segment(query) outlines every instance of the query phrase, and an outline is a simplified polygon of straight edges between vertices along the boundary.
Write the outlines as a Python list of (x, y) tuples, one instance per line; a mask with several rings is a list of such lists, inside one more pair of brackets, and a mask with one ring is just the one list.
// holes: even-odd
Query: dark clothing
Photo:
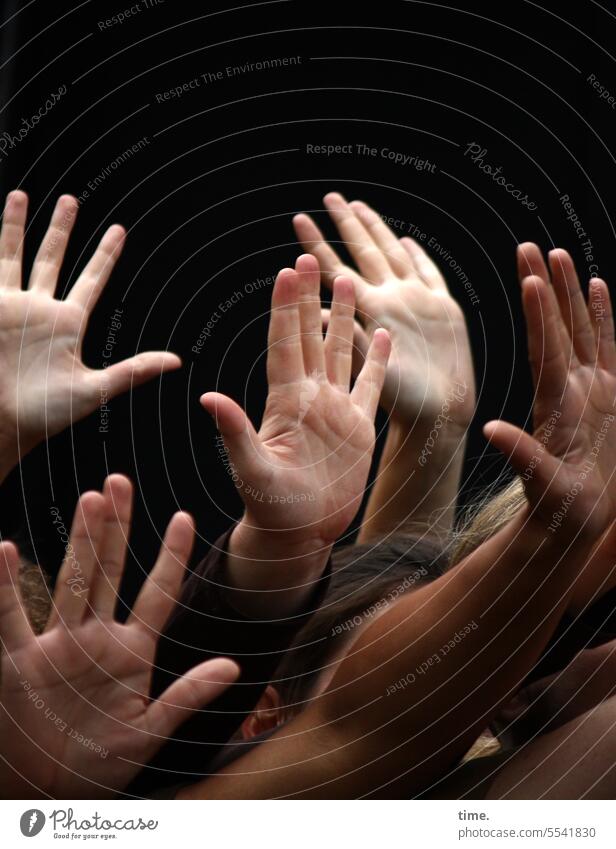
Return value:
[(243, 617), (225, 599), (225, 589), (228, 585), (225, 574), (227, 546), (231, 529), (214, 544), (206, 557), (186, 579), (180, 599), (159, 641), (151, 690), (152, 697), (157, 697), (178, 677), (205, 660), (222, 656), (234, 659), (241, 668), (240, 679), (216, 700), (196, 713), (179, 728), (150, 763), (146, 766), (128, 789), (133, 795), (146, 795), (154, 789), (182, 782), (193, 782), (213, 772), (207, 766), (236, 732), (244, 719), (253, 709), (272, 677), (282, 657), (298, 631), (321, 603), (329, 581), (331, 562), (327, 567), (305, 609), (294, 616), (281, 619), (256, 620)]
[(576, 618), (566, 613), (561, 620), (556, 630), (537, 663), (525, 681), (525, 685), (553, 674), (563, 669), (579, 651), (592, 648), (612, 640), (616, 639), (616, 589), (612, 589)]
[[(298, 631), (321, 603), (329, 585), (331, 562), (327, 567), (305, 609), (295, 616), (279, 620), (253, 620), (240, 615), (226, 600), (225, 555), (231, 530), (218, 540), (207, 556), (187, 579), (179, 602), (159, 642), (151, 696), (156, 697), (179, 676), (203, 661), (213, 657), (226, 656), (237, 661), (241, 669), (240, 679), (215, 701), (183, 724), (128, 789), (130, 794), (165, 798), (169, 788), (190, 784), (216, 772), (261, 742), (263, 738), (247, 741), (232, 739), (245, 717), (252, 711)], [(564, 667), (578, 651), (616, 638), (616, 590), (612, 590), (576, 620), (566, 614), (545, 650), (526, 680), (525, 685)]]

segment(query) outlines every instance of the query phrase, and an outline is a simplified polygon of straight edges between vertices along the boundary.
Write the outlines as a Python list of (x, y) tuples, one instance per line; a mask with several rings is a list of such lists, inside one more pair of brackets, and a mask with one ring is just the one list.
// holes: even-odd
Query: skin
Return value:
[[(342, 240), (362, 273), (353, 277), (359, 292), (377, 296), (365, 305), (371, 319), (392, 329), (393, 349), (381, 403), (390, 414), (388, 435), (358, 541), (368, 541), (397, 526), (419, 518), (416, 526), (424, 532), (427, 525), (449, 531), (459, 484), (466, 431), (471, 419), (474, 400), (473, 367), (463, 314), (448, 292), (445, 281), (420, 245), (407, 238), (398, 240), (376, 212), (360, 201), (346, 202), (342, 196), (333, 193), (323, 199)], [(525, 243), (517, 248), (517, 263), (520, 285), (528, 275), (538, 275), (547, 285), (561, 309), (567, 362), (580, 364), (570, 339), (573, 329), (571, 304), (582, 303), (581, 289), (571, 256), (561, 248), (550, 252), (546, 263), (537, 244)], [(616, 585), (616, 525), (612, 525), (594, 548), (575, 583), (568, 610), (575, 616)], [(298, 215), (294, 221), (296, 232), (304, 247), (319, 258), (325, 282), (345, 267), (309, 216)], [(426, 430), (434, 425), (423, 413), (423, 404), (432, 415), (446, 403), (449, 375), (469, 390), (463, 404), (449, 398), (446, 422), (427, 465), (422, 468), (417, 462)], [(357, 323), (355, 331), (356, 363), (360, 362), (368, 335)], [(422, 386), (428, 372), (431, 378), (420, 402), (413, 403), (413, 387)], [(609, 336), (611, 316), (602, 317)], [(394, 332), (396, 321), (401, 329), (406, 321), (404, 332)], [(396, 362), (404, 364), (396, 376)]]
[[(38, 444), (94, 411), (100, 403), (182, 364), (178, 356), (167, 352), (145, 352), (100, 370), (90, 369), (82, 363), (81, 352), (88, 321), (122, 250), (126, 232), (117, 224), (108, 229), (87, 265), (63, 301), (54, 297), (67, 244), (77, 215), (78, 201), (67, 194), (59, 198), (46, 234), (35, 259), (26, 289), (22, 288), (22, 258), (28, 198), (21, 190), (8, 195), (0, 235), (0, 482)], [(356, 465), (358, 476), (369, 461), (371, 424), (346, 392), (330, 377), (317, 369), (312, 377), (311, 355), (317, 364), (340, 362), (345, 355), (331, 350), (331, 339), (324, 348), (320, 333), (320, 305), (314, 259), (303, 256), (286, 284), (284, 272), (275, 297), (284, 297), (285, 286), (295, 288), (301, 307), (301, 330), (309, 371), (295, 381), (294, 396), (286, 396), (279, 373), (285, 362), (276, 369), (272, 356), (273, 384), (262, 428), (264, 466), (258, 470), (244, 468), (240, 450), (242, 423), (231, 400), (209, 392), (202, 402), (219, 420), (232, 451), (232, 460), (258, 490), (280, 495), (290, 482), (294, 453), (313, 439), (322, 439), (338, 449), (341, 441), (332, 424), (333, 416), (323, 420), (321, 433), (315, 433), (311, 426), (324, 402), (320, 396), (302, 428), (296, 428), (299, 392), (316, 390), (337, 400), (342, 417), (335, 425), (348, 427), (354, 438), (344, 443), (345, 458)], [(331, 539), (322, 537), (296, 517), (291, 531), (283, 522), (291, 514), (287, 505), (279, 504), (261, 513), (249, 510), (231, 540), (230, 586), (244, 591), (233, 598), (244, 611), (290, 613), (300, 607), (327, 562)], [(299, 492), (318, 486), (324, 490), (340, 471), (332, 461), (312, 476), (297, 471)], [(280, 532), (267, 538), (273, 562), (262, 561), (264, 534), (272, 529), (266, 522), (272, 517)], [(330, 498), (328, 504), (344, 522), (344, 513), (357, 508), (351, 503), (336, 503)], [(339, 323), (345, 321), (344, 288), (342, 281)], [(373, 360), (365, 371), (366, 379), (375, 380)], [(387, 345), (383, 337), (374, 348), (384, 355)], [(319, 325), (318, 339), (311, 336), (315, 314)], [(271, 473), (283, 460), (288, 474), (280, 468), (275, 480)], [(288, 342), (278, 339), (277, 347), (280, 352)], [(282, 306), (279, 326), (284, 327)], [(295, 423), (287, 418), (295, 413)], [(246, 496), (252, 507), (256, 501)]]
[[(185, 718), (214, 698), (239, 674), (236, 665), (224, 659), (201, 664), (173, 684), (155, 703), (147, 703), (157, 636), (177, 599), (183, 572), (194, 536), (191, 518), (179, 513), (170, 524), (159, 560), (145, 583), (126, 626), (112, 620), (123, 567), (131, 514), (132, 490), (129, 480), (117, 475), (107, 480), (103, 494), (87, 493), (80, 500), (75, 516), (70, 548), (58, 578), (53, 611), (43, 635), (34, 637), (16, 591), (19, 562), (15, 546), (5, 542), (0, 549), (0, 636), (3, 646), (0, 732), (1, 752), (0, 788), (7, 794), (76, 797), (108, 794), (125, 786)], [(318, 295), (318, 272), (312, 257), (297, 262), (305, 281), (293, 269), (280, 274), (275, 288), (268, 368), (271, 391), (261, 431), (257, 435), (242, 410), (224, 395), (204, 396), (204, 406), (216, 414), (235, 465), (252, 487), (272, 485), (272, 469), (276, 469), (275, 492), (312, 487), (317, 493), (313, 517), (287, 509), (250, 513), (252, 521), (284, 519), (289, 526), (292, 545), (297, 546), (297, 523), (320, 524), (320, 538), (328, 543), (350, 522), (359, 504), (368, 471), (374, 439), (374, 420), (390, 347), (386, 330), (376, 334), (360, 375), (350, 392), (353, 294), (349, 280), (336, 282), (330, 334), (322, 341), (319, 303), (315, 303), (319, 335), (307, 341), (301, 330), (301, 295)], [(35, 706), (38, 698), (64, 723), (109, 750), (109, 757), (104, 758), (64, 734)], [(308, 384), (312, 406), (299, 418), (301, 400)], [(74, 579), (77, 565), (81, 584), (76, 593)], [(15, 716), (20, 715), (19, 734), (15, 733)], [(240, 561), (240, 570), (247, 571), (246, 561)], [(240, 584), (236, 597), (245, 595)], [(74, 699), (76, 689), (84, 698)]]
[(556, 675), (534, 683), (521, 695), (516, 716), (509, 719), (521, 739), (512, 750), (459, 766), (428, 789), (426, 798), (551, 799), (613, 799), (616, 786), (614, 736), (616, 709), (614, 666), (616, 655), (614, 641), (593, 649), (581, 652), (567, 667)]
[[(216, 697), (238, 673), (235, 665), (225, 659), (191, 672), (156, 703), (148, 707), (147, 697), (155, 646), (155, 627), (161, 627), (175, 600), (193, 536), (191, 519), (179, 513), (170, 523), (161, 556), (142, 591), (132, 621), (123, 626), (113, 621), (113, 611), (122, 572), (133, 491), (127, 479), (114, 475), (107, 480), (103, 493), (86, 493), (78, 504), (71, 543), (73, 547), (58, 578), (53, 611), (44, 633), (38, 638), (33, 634), (17, 592), (19, 557), (11, 543), (0, 544), (0, 638), (2, 647), (0, 685), (1, 792), (4, 797), (29, 797), (35, 794), (76, 796), (106, 793), (124, 785), (138, 768), (119, 759), (129, 756), (146, 762), (192, 707)], [(165, 352), (147, 352), (97, 371), (86, 367), (80, 357), (88, 320), (122, 250), (125, 232), (118, 224), (110, 227), (65, 300), (54, 299), (62, 261), (78, 208), (76, 199), (66, 194), (59, 199), (33, 265), (26, 290), (22, 289), (22, 257), (28, 198), (24, 192), (14, 190), (7, 198), (0, 235), (0, 482), (33, 447), (99, 407), (102, 390), (108, 399), (181, 364), (178, 356)], [(48, 711), (85, 738), (108, 739), (108, 760), (67, 736), (44, 714)], [(75, 695), (75, 688), (90, 698), (87, 708)], [(41, 698), (46, 708), (35, 708)]]
[[(605, 297), (606, 283), (598, 278), (592, 279), (589, 287), (588, 308), (584, 303), (580, 282), (571, 256), (561, 248), (549, 251), (547, 264), (539, 247), (533, 243), (524, 243), (518, 246), (517, 255), (518, 274), (521, 284), (527, 275), (533, 275), (546, 284), (553, 305), (558, 304), (561, 317), (558, 328), (562, 343), (563, 353), (568, 366), (579, 373), (595, 367), (591, 338), (600, 334), (600, 363), (614, 368), (615, 362), (611, 343), (614, 333), (613, 319), (609, 299)], [(577, 580), (571, 597), (570, 612), (576, 615), (586, 610), (605, 593), (616, 587), (616, 523), (612, 522), (595, 546)], [(574, 327), (577, 331), (578, 341), (574, 343)], [(536, 430), (541, 428), (541, 421), (535, 423)], [(543, 412), (543, 416), (550, 416), (548, 410)]]
[(514, 745), (527, 742), (540, 735), (554, 730), (587, 712), (602, 702), (616, 696), (616, 641), (612, 640), (590, 649), (581, 650), (561, 671), (532, 683), (520, 692), (499, 718), (501, 726)]
[[(398, 780), (410, 789), (443, 770), (443, 766), (465, 749), (540, 652), (566, 604), (579, 567), (608, 528), (613, 514), (613, 455), (607, 440), (590, 474), (585, 473), (600, 421), (604, 421), (614, 396), (613, 339), (597, 321), (598, 309), (588, 316), (596, 344), (593, 369), (586, 350), (581, 356), (585, 318), (579, 314), (571, 321), (571, 337), (579, 362), (571, 379), (564, 338), (549, 288), (540, 277), (524, 280), (524, 302), (529, 330), (529, 345), (537, 393), (536, 406), (547, 408), (550, 393), (558, 389), (563, 411), (556, 436), (527, 488), (529, 510), (438, 582), (406, 598), (361, 635), (320, 700), (318, 714), (307, 710), (296, 722), (300, 738), (309, 751), (321, 753), (331, 744), (329, 763), (297, 767), (298, 751), (285, 743), (275, 749), (265, 745), (248, 757), (256, 756), (257, 781), (250, 775), (250, 795), (315, 795), (324, 784), (343, 794), (375, 790), (362, 784), (370, 773), (361, 766), (377, 757), (381, 763), (379, 780), (395, 790)], [(420, 686), (404, 690), (393, 717), (383, 698), (375, 704), (368, 696), (391, 686), (396, 674), (406, 672), (445, 642), (457, 626), (462, 627), (471, 615), (481, 617), (480, 635), (474, 632), (439, 667), (437, 674), (423, 678)], [(520, 473), (541, 448), (536, 439), (500, 421), (485, 427), (488, 438), (509, 456), (515, 469)], [(6, 633), (15, 641), (29, 636), (21, 628), (8, 586), (15, 587), (16, 552), (4, 549), (7, 567), (0, 582), (0, 620), (11, 621)], [(546, 535), (546, 524), (583, 473), (584, 484), (555, 535)], [(212, 798), (231, 780), (230, 796), (244, 794), (247, 784), (231, 770), (207, 783), (207, 792)], [(440, 718), (426, 729), (425, 716), (408, 715), (416, 701), (425, 699), (427, 715)], [(599, 283), (590, 288), (593, 300), (608, 309), (607, 288)], [(106, 676), (95, 691), (97, 702), (105, 705), (109, 687), (118, 683)], [(404, 629), (413, 617), (413, 633), (423, 635), (411, 645)], [(401, 772), (422, 768), (424, 775), (402, 780)], [(455, 674), (466, 661), (462, 695)], [(434, 743), (446, 740), (446, 744), (434, 753)], [(88, 530), (87, 538), (98, 540), (97, 532)], [(368, 688), (357, 685), (361, 679), (369, 681)], [(53, 773), (50, 787), (61, 780)], [(520, 609), (520, 598), (532, 600)], [(511, 655), (511, 642), (521, 647)], [(384, 663), (382, 645), (388, 645)], [(245, 757), (240, 765), (252, 767)], [(276, 775), (263, 774), (270, 767)]]
[(244, 412), (230, 397), (210, 392), (201, 397), (202, 405), (214, 416), (239, 479), (237, 488), (245, 503), (245, 514), (229, 539), (227, 574), (235, 607), (250, 615), (287, 615), (302, 607), (323, 571), (335, 540), (344, 534), (359, 509), (368, 476), (375, 440), (374, 421), (390, 349), (388, 334), (383, 328), (375, 333), (360, 372), (350, 390), (353, 330), (354, 286), (347, 276), (335, 279), (331, 320), (324, 340), (322, 335), (318, 263), (306, 254), (298, 258), (295, 269), (281, 270), (274, 286), (268, 344), (267, 371), (269, 390), (261, 427), (257, 432)]
[[(114, 608), (125, 561), (133, 488), (126, 477), (116, 474), (107, 478), (102, 492), (85, 492), (77, 505), (67, 554), (58, 576), (50, 619), (42, 635), (34, 636), (18, 593), (19, 557), (14, 544), (0, 543), (0, 639), (2, 646), (0, 689), (0, 794), (4, 798), (104, 798), (123, 788), (185, 719), (217, 697), (240, 674), (236, 664), (226, 659), (209, 660), (189, 671), (166, 690), (157, 701), (149, 701), (150, 679), (158, 635), (177, 599), (194, 538), (193, 520), (185, 513), (176, 513), (169, 523), (159, 555), (125, 624), (114, 621)], [(105, 755), (71, 736), (72, 731), (108, 751)], [(82, 583), (74, 584), (77, 566)]]
[[(352, 798), (366, 794), (392, 796), (420, 792), (458, 761), (532, 668), (569, 603), (575, 579), (614, 517), (616, 442), (607, 436), (598, 455), (593, 450), (616, 398), (616, 357), (612, 324), (597, 320), (598, 308), (577, 310), (569, 329), (549, 285), (540, 276), (528, 276), (521, 284), (534, 389), (534, 436), (500, 420), (483, 428), (491, 444), (505, 454), (519, 475), (539, 453), (542, 459), (525, 483), (528, 506), (506, 526), (440, 579), (404, 597), (361, 634), (340, 665), (327, 691), (276, 735), (212, 778), (181, 791), (180, 798), (267, 798), (284, 796)], [(409, 685), (398, 689), (395, 684), (433, 655), (471, 620), (479, 624), (458, 645)], [(601, 280), (591, 285), (591, 300), (610, 314), (608, 287)], [(545, 422), (556, 404), (560, 414), (546, 449), (540, 441)], [(572, 490), (576, 493), (554, 532), (548, 528)], [(575, 348), (575, 365), (567, 351)], [(587, 345), (589, 328), (594, 345)]]
[[(324, 204), (358, 270), (346, 266), (310, 217), (302, 213), (293, 219), (299, 242), (318, 259), (324, 282), (329, 285), (336, 274), (346, 274), (353, 280), (356, 296), (355, 359), (358, 366), (376, 328), (385, 326), (391, 335), (392, 349), (380, 404), (390, 414), (387, 437), (358, 540), (364, 543), (413, 524), (439, 532), (451, 530), (461, 475), (467, 431), (475, 406), (475, 382), (468, 334), (463, 312), (448, 290), (445, 280), (422, 247), (409, 237), (398, 239), (377, 213), (361, 200), (348, 203), (340, 193), (325, 195)], [(421, 453), (437, 420), (440, 432), (430, 454)]]
[(65, 194), (59, 198), (48, 229), (34, 261), (26, 289), (22, 288), (22, 259), (28, 199), (23, 191), (13, 191), (7, 196), (0, 235), (0, 482), (32, 448), (92, 412), (101, 404), (101, 392), (109, 399), (182, 364), (177, 356), (167, 352), (145, 352), (100, 370), (90, 369), (82, 361), (81, 352), (89, 318), (108, 280), (122, 249), (126, 232), (117, 224), (107, 230), (92, 257), (64, 300), (54, 298), (66, 246), (77, 215), (78, 203), (74, 197)]
[(613, 799), (616, 786), (614, 735), (614, 727), (616, 723), (616, 699), (612, 698), (565, 724), (555, 731), (541, 736), (530, 746), (521, 750), (512, 757), (506, 768), (501, 769), (490, 786), (486, 799)]
[[(458, 764), (451, 772), (433, 783), (421, 796), (434, 799), (473, 798), (613, 798), (616, 777), (613, 768), (615, 753), (611, 744), (616, 716), (616, 640), (591, 649), (583, 650), (560, 672), (535, 682), (519, 692), (499, 713), (498, 721), (508, 740), (507, 751)], [(284, 709), (274, 688), (269, 686), (259, 706), (243, 724), (245, 740), (274, 728), (284, 721)], [(335, 659), (316, 683), (312, 698), (326, 690), (342, 658)]]

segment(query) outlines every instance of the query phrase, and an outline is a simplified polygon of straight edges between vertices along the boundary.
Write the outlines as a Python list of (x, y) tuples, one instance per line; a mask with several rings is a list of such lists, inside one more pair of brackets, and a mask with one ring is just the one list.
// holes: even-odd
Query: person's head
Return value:
[(448, 568), (445, 555), (435, 543), (397, 534), (383, 541), (336, 549), (332, 557), (332, 573), (327, 592), (320, 607), (300, 630), (252, 714), (243, 722), (241, 733), (244, 739), (250, 739), (270, 731), (301, 711), (310, 701), (326, 689), (348, 647), (371, 622), (404, 595), (442, 575)]
[(326, 689), (349, 646), (357, 637), (360, 631), (405, 593), (437, 578), (464, 558), (508, 523), (526, 504), (522, 481), (517, 476), (497, 494), (486, 497), (469, 509), (446, 546), (414, 537), (399, 535), (371, 544), (343, 547), (334, 552), (332, 574), (328, 591), (321, 605), (300, 631), (281, 662), (272, 681), (266, 689), (255, 709), (242, 725), (241, 734), (246, 740), (269, 732), (299, 712), (314, 698)]

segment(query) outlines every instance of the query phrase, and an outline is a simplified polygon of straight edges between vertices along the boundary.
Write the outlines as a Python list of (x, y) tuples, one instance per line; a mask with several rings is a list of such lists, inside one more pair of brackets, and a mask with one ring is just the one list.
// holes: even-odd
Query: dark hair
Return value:
[(323, 668), (342, 646), (355, 626), (363, 622), (389, 601), (394, 601), (404, 594), (436, 579), (447, 570), (447, 558), (445, 552), (432, 541), (404, 535), (397, 535), (367, 544), (346, 546), (335, 550), (332, 559), (332, 572), (328, 589), (321, 605), (299, 632), (280, 664), (272, 681), (281, 696), (281, 704), (288, 715), (296, 714), (310, 697), (310, 692)]

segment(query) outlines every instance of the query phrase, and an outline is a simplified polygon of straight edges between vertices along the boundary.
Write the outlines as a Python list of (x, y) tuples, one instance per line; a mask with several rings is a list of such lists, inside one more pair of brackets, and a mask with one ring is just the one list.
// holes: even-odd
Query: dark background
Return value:
[[(52, 93), (65, 84), (68, 92), (26, 137), (0, 158), (1, 191), (21, 186), (31, 197), (27, 260), (31, 261), (59, 193), (80, 194), (125, 150), (146, 136), (146, 147), (115, 170), (83, 201), (65, 264), (62, 285), (70, 286), (107, 225), (118, 220), (130, 231), (125, 251), (91, 321), (85, 351), (86, 363), (100, 368), (109, 322), (117, 306), (123, 310), (114, 361), (140, 350), (168, 348), (184, 357), (184, 369), (112, 402), (108, 433), (100, 433), (97, 413), (30, 455), (2, 492), (1, 531), (35, 540), (35, 555), (53, 572), (61, 555), (61, 543), (51, 523), (50, 507), (57, 506), (68, 527), (78, 491), (100, 486), (107, 470), (129, 473), (138, 489), (127, 596), (130, 600), (143, 572), (149, 569), (168, 518), (178, 506), (195, 513), (200, 534), (197, 557), (242, 508), (216, 451), (214, 427), (197, 403), (201, 392), (216, 387), (245, 403), (258, 422), (264, 398), (264, 350), (271, 285), (249, 295), (243, 287), (293, 262), (298, 252), (290, 220), (297, 210), (314, 211), (330, 236), (335, 236), (322, 211), (322, 195), (333, 189), (368, 201), (384, 214), (414, 224), (445, 247), (467, 275), (480, 300), (475, 306), (452, 274), (447, 279), (467, 314), (476, 359), (479, 399), (466, 465), (465, 500), (473, 498), (500, 475), (503, 464), (481, 437), (481, 423), (498, 415), (523, 424), (532, 401), (514, 262), (515, 243), (526, 240), (569, 248), (584, 269), (583, 251), (558, 197), (567, 192), (590, 238), (601, 276), (613, 278), (614, 109), (586, 81), (590, 73), (616, 95), (613, 46), (616, 16), (596, 3), (478, 3), (378, 2), (366, 6), (286, 0), (243, 5), (141, 0), (138, 11), (121, 23), (102, 28), (99, 23), (135, 4), (32, 0), (28, 3), (1, 2), (0, 132), (15, 133)], [(434, 174), (365, 155), (307, 155), (306, 143), (383, 146), (436, 163)], [(463, 155), (473, 140), (488, 150), (485, 159), (538, 204), (533, 212), (515, 200)], [(197, 355), (190, 351), (219, 302), (238, 289), (244, 293)], [(161, 104), (155, 96), (205, 73), (223, 70), (223, 77)], [(225, 68), (281, 57), (302, 57), (297, 65), (226, 76)]]

